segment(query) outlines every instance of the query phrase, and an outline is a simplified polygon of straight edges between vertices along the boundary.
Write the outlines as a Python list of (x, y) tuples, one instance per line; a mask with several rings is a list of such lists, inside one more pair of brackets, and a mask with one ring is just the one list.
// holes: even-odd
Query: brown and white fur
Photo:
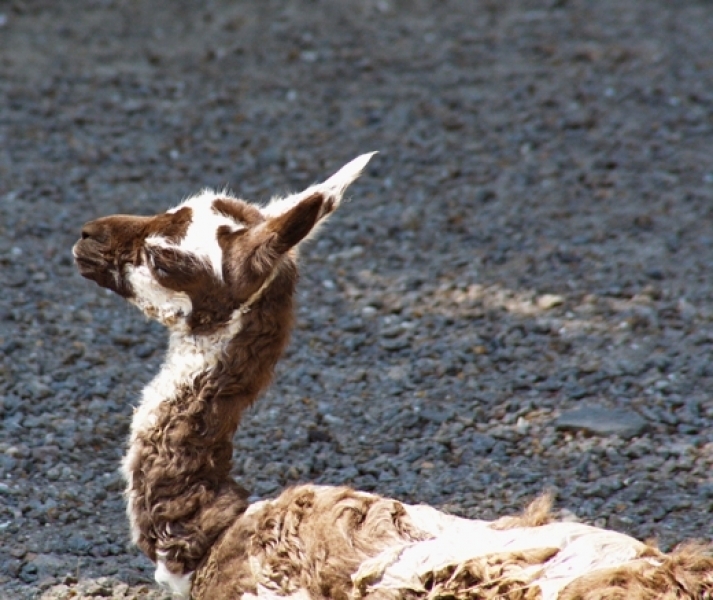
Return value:
[(691, 547), (669, 556), (622, 534), (575, 523), (550, 523), (548, 499), (537, 500), (523, 515), (492, 522), (458, 519), (424, 506), (406, 506), (397, 501), (344, 488), (305, 485), (286, 490), (280, 497), (248, 506), (246, 492), (231, 478), (232, 440), (244, 410), (264, 391), (287, 343), (293, 322), (293, 299), (297, 278), (297, 248), (337, 207), (345, 190), (373, 155), (361, 155), (323, 183), (263, 207), (207, 190), (166, 212), (150, 217), (114, 215), (86, 223), (73, 251), (81, 275), (122, 296), (170, 330), (165, 364), (144, 390), (132, 422), (129, 448), (123, 462), (128, 512), (133, 540), (156, 565), (156, 580), (179, 596), (207, 600), (288, 597), (299, 598), (697, 598), (713, 591), (713, 559), (706, 551)]

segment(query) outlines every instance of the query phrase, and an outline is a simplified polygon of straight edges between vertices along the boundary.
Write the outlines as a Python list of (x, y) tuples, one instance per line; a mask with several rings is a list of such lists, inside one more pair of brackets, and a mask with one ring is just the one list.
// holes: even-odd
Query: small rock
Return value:
[(632, 528), (633, 524), (632, 518), (625, 516), (614, 514), (608, 517), (607, 524), (608, 528), (621, 532), (626, 533), (630, 532)]
[(137, 346), (135, 352), (136, 356), (143, 359), (148, 358), (154, 353), (154, 349), (151, 345), (145, 344)]
[(68, 566), (62, 558), (52, 554), (38, 554), (31, 562), (34, 566), (39, 577), (43, 578), (49, 576), (56, 576), (65, 571)]
[(398, 365), (389, 368), (386, 374), (388, 378), (395, 381), (399, 381), (404, 380), (408, 378), (408, 368), (404, 366)]
[(428, 407), (421, 410), (419, 414), (422, 418), (435, 423), (440, 424), (450, 420), (453, 415), (452, 411), (445, 409), (432, 407)]
[(665, 274), (663, 270), (657, 267), (652, 267), (644, 271), (645, 275), (651, 279), (658, 281), (665, 279)]
[(345, 481), (353, 481), (360, 474), (357, 468), (353, 466), (345, 467), (341, 472), (342, 476)]
[(699, 493), (704, 497), (713, 499), (713, 481), (700, 484), (699, 489)]
[(322, 442), (328, 442), (332, 440), (331, 436), (329, 432), (325, 430), (316, 428), (310, 428), (307, 434), (307, 438), (309, 443)]
[(7, 473), (12, 472), (18, 465), (18, 460), (11, 456), (4, 454), (0, 454), (0, 471)]
[(402, 338), (388, 339), (390, 338), (382, 338), (379, 343), (381, 347), (388, 351), (393, 352), (405, 349), (409, 347), (410, 343), (408, 339)]
[(110, 582), (104, 578), (101, 578), (88, 584), (84, 592), (87, 596), (96, 597), (110, 597), (112, 594), (112, 587)]
[(537, 299), (537, 306), (542, 309), (547, 310), (563, 304), (565, 302), (565, 298), (563, 296), (552, 294), (544, 294)]
[(494, 438), (488, 435), (479, 433), (472, 433), (468, 447), (472, 449), (473, 452), (478, 455), (484, 455), (491, 451), (495, 446), (497, 442)]
[(399, 447), (397, 442), (391, 441), (380, 443), (377, 448), (380, 452), (388, 454), (397, 454)]
[(647, 429), (648, 423), (635, 412), (621, 409), (611, 409), (604, 407), (590, 406), (568, 411), (555, 420), (555, 428), (561, 431), (584, 431), (591, 434), (603, 436), (614, 435), (627, 439), (641, 434)]
[(496, 192), (491, 189), (486, 188), (482, 188), (477, 191), (475, 195), (475, 199), (476, 203), (480, 204), (484, 204), (496, 200), (497, 196)]
[(82, 536), (78, 534), (74, 534), (69, 537), (66, 544), (67, 549), (71, 552), (76, 554), (83, 555), (89, 553), (92, 547), (92, 543)]
[(36, 581), (38, 577), (37, 572), (37, 567), (28, 561), (21, 569), (19, 574), (19, 578), (26, 583), (32, 583)]
[(27, 388), (34, 399), (39, 400), (49, 397), (53, 393), (50, 387), (37, 379), (33, 379), (27, 384)]
[(684, 298), (680, 298), (677, 304), (677, 309), (681, 318), (684, 322), (688, 323), (694, 320), (697, 315), (697, 311), (695, 307), (689, 302)]
[(5, 574), (9, 576), (14, 578), (18, 576), (20, 572), (22, 566), (22, 562), (18, 559), (11, 558), (6, 560), (0, 560), (0, 573)]

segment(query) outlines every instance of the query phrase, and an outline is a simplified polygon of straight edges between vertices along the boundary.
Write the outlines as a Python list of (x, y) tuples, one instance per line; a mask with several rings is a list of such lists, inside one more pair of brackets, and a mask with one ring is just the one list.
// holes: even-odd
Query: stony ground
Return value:
[(235, 475), (260, 498), (298, 481), (345, 484), (486, 519), (516, 510), (542, 490), (555, 489), (562, 513), (645, 538), (655, 536), (666, 549), (689, 537), (713, 538), (713, 363), (713, 3), (700, 1), (369, 0), (209, 1), (16, 0), (0, 8), (0, 598), (159, 598), (150, 563), (129, 545), (118, 468), (136, 395), (161, 362), (164, 332), (76, 274), (69, 253), (83, 221), (114, 212), (149, 213), (162, 210), (204, 186), (229, 187), (255, 201), (314, 182), (363, 151), (381, 151), (347, 203), (305, 252), (297, 330), (271, 391), (259, 402), (236, 436)]

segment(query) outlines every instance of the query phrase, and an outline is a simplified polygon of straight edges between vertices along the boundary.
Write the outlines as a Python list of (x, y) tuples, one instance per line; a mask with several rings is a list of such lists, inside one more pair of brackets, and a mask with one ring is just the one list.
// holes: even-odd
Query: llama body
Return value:
[(336, 209), (347, 186), (358, 176), (372, 155), (360, 156), (322, 184), (260, 207), (229, 196), (206, 191), (153, 218), (118, 215), (87, 222), (73, 251), (80, 274), (120, 295), (169, 329), (169, 348), (162, 368), (144, 390), (133, 418), (129, 446), (123, 465), (132, 539), (157, 566), (156, 580), (181, 597), (208, 600), (247, 598), (436, 598), (439, 594), (457, 598), (595, 598), (614, 597), (649, 598), (648, 592), (679, 588), (678, 598), (699, 597), (699, 592), (713, 589), (713, 558), (695, 549), (667, 556), (625, 535), (573, 523), (550, 523), (547, 501), (541, 499), (522, 515), (491, 522), (459, 520), (427, 507), (409, 507), (397, 501), (349, 489), (305, 485), (287, 490), (278, 498), (248, 506), (246, 492), (231, 478), (232, 440), (243, 413), (263, 392), (288, 341), (293, 322), (293, 298), (297, 280), (296, 249)]

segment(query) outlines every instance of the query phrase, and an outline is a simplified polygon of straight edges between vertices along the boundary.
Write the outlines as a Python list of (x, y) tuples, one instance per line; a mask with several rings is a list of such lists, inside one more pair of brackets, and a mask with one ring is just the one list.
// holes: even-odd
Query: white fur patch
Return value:
[(450, 564), (460, 564), (471, 559), (497, 553), (515, 552), (541, 548), (559, 548), (559, 552), (543, 564), (522, 567), (522, 572), (532, 575), (533, 585), (539, 586), (544, 600), (555, 600), (561, 590), (572, 580), (595, 570), (625, 565), (635, 560), (645, 548), (643, 544), (623, 534), (578, 523), (557, 522), (539, 526), (497, 530), (491, 528), (491, 522), (465, 519), (445, 514), (429, 506), (403, 505), (414, 525), (431, 535), (433, 539), (396, 545), (363, 562), (352, 578), (356, 587), (363, 585), (376, 595), (382, 590), (405, 589), (420, 590), (422, 585), (422, 576), (429, 571), (437, 571)]
[(284, 213), (315, 193), (321, 193), (335, 201), (335, 208), (339, 203), (346, 189), (360, 174), (369, 161), (376, 152), (372, 152), (359, 156), (345, 165), (336, 173), (322, 183), (314, 185), (299, 193), (283, 198), (273, 199), (268, 205), (260, 210), (265, 217), (273, 217)]
[(183, 239), (176, 245), (158, 235), (147, 237), (147, 243), (178, 249), (183, 252), (192, 254), (200, 259), (207, 261), (219, 279), (222, 280), (222, 262), (223, 254), (217, 238), (217, 232), (220, 227), (227, 226), (232, 232), (245, 228), (232, 219), (213, 210), (213, 202), (220, 198), (232, 198), (226, 194), (217, 194), (210, 190), (205, 190), (198, 195), (191, 197), (176, 207), (166, 212), (173, 213), (184, 207), (192, 208), (192, 220)]
[(126, 267), (125, 275), (131, 286), (135, 296), (129, 300), (148, 316), (157, 320), (168, 327), (174, 327), (182, 319), (190, 315), (192, 308), (191, 300), (187, 294), (170, 290), (162, 286), (157, 282), (148, 266), (144, 264), (137, 267), (131, 266)]
[(175, 597), (187, 600), (190, 596), (193, 572), (182, 575), (177, 575), (170, 572), (161, 558), (157, 561), (157, 567), (155, 573), (155, 581), (162, 587), (170, 591)]

